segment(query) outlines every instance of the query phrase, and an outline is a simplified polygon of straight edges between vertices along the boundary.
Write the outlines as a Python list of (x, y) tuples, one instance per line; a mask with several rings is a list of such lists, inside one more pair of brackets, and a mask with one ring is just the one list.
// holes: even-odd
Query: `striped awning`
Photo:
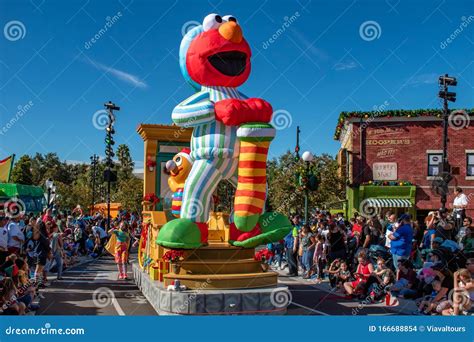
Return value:
[(369, 207), (380, 208), (408, 208), (413, 206), (413, 205), (409, 199), (404, 199), (382, 198), (367, 198), (366, 201)]

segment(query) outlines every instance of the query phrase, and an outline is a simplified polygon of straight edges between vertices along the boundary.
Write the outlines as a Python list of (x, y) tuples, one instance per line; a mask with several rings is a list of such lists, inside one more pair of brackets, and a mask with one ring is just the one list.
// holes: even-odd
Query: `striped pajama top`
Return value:
[(246, 97), (235, 88), (216, 86), (202, 86), (201, 91), (188, 98), (176, 106), (172, 113), (172, 121), (179, 126), (194, 127), (191, 142), (191, 157), (195, 159), (232, 158), (237, 158), (239, 154), (239, 142), (236, 135), (237, 127), (233, 126), (227, 126), (215, 119), (214, 103), (224, 99), (232, 98), (245, 99)]

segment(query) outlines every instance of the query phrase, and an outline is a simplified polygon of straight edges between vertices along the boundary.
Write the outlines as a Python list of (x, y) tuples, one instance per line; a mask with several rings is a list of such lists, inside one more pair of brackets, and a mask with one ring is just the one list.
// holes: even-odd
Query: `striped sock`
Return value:
[(238, 183), (235, 196), (234, 215), (234, 223), (239, 230), (247, 232), (253, 229), (257, 223), (259, 218), (263, 211), (266, 197), (266, 164), (269, 146), (275, 135), (275, 130), (270, 124), (254, 123), (242, 125), (237, 131), (237, 135), (240, 140), (240, 150), (238, 170)]

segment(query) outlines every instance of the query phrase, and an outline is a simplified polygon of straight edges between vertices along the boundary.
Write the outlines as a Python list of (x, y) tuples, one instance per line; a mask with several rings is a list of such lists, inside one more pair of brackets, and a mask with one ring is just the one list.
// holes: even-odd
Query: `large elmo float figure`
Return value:
[(178, 126), (193, 127), (191, 146), (191, 156), (194, 161), (191, 171), (185, 183), (180, 218), (170, 221), (161, 228), (157, 240), (158, 244), (168, 248), (196, 248), (207, 244), (208, 234), (208, 223), (211, 196), (220, 181), (226, 179), (237, 187), (229, 242), (233, 245), (250, 248), (264, 243), (277, 241), (287, 234), (291, 225), (286, 217), (277, 213), (263, 213), (266, 194), (266, 162), (269, 145), (275, 134), (275, 130), (270, 124), (272, 113), (272, 106), (263, 99), (246, 97), (237, 88), (248, 79), (251, 68), (251, 50), (235, 17), (210, 14), (204, 18), (202, 25), (195, 27), (184, 36), (180, 48), (180, 65), (183, 76), (195, 89), (196, 93), (182, 102), (173, 110), (172, 119)]

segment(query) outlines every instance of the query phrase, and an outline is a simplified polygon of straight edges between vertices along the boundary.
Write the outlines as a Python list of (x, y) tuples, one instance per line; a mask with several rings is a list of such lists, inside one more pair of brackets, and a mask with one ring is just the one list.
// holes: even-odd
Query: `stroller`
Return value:
[(380, 257), (384, 259), (386, 265), (389, 269), (394, 270), (393, 259), (391, 254), (385, 247), (378, 245), (371, 245), (368, 250), (367, 254), (370, 261), (373, 265), (377, 265), (377, 258)]

